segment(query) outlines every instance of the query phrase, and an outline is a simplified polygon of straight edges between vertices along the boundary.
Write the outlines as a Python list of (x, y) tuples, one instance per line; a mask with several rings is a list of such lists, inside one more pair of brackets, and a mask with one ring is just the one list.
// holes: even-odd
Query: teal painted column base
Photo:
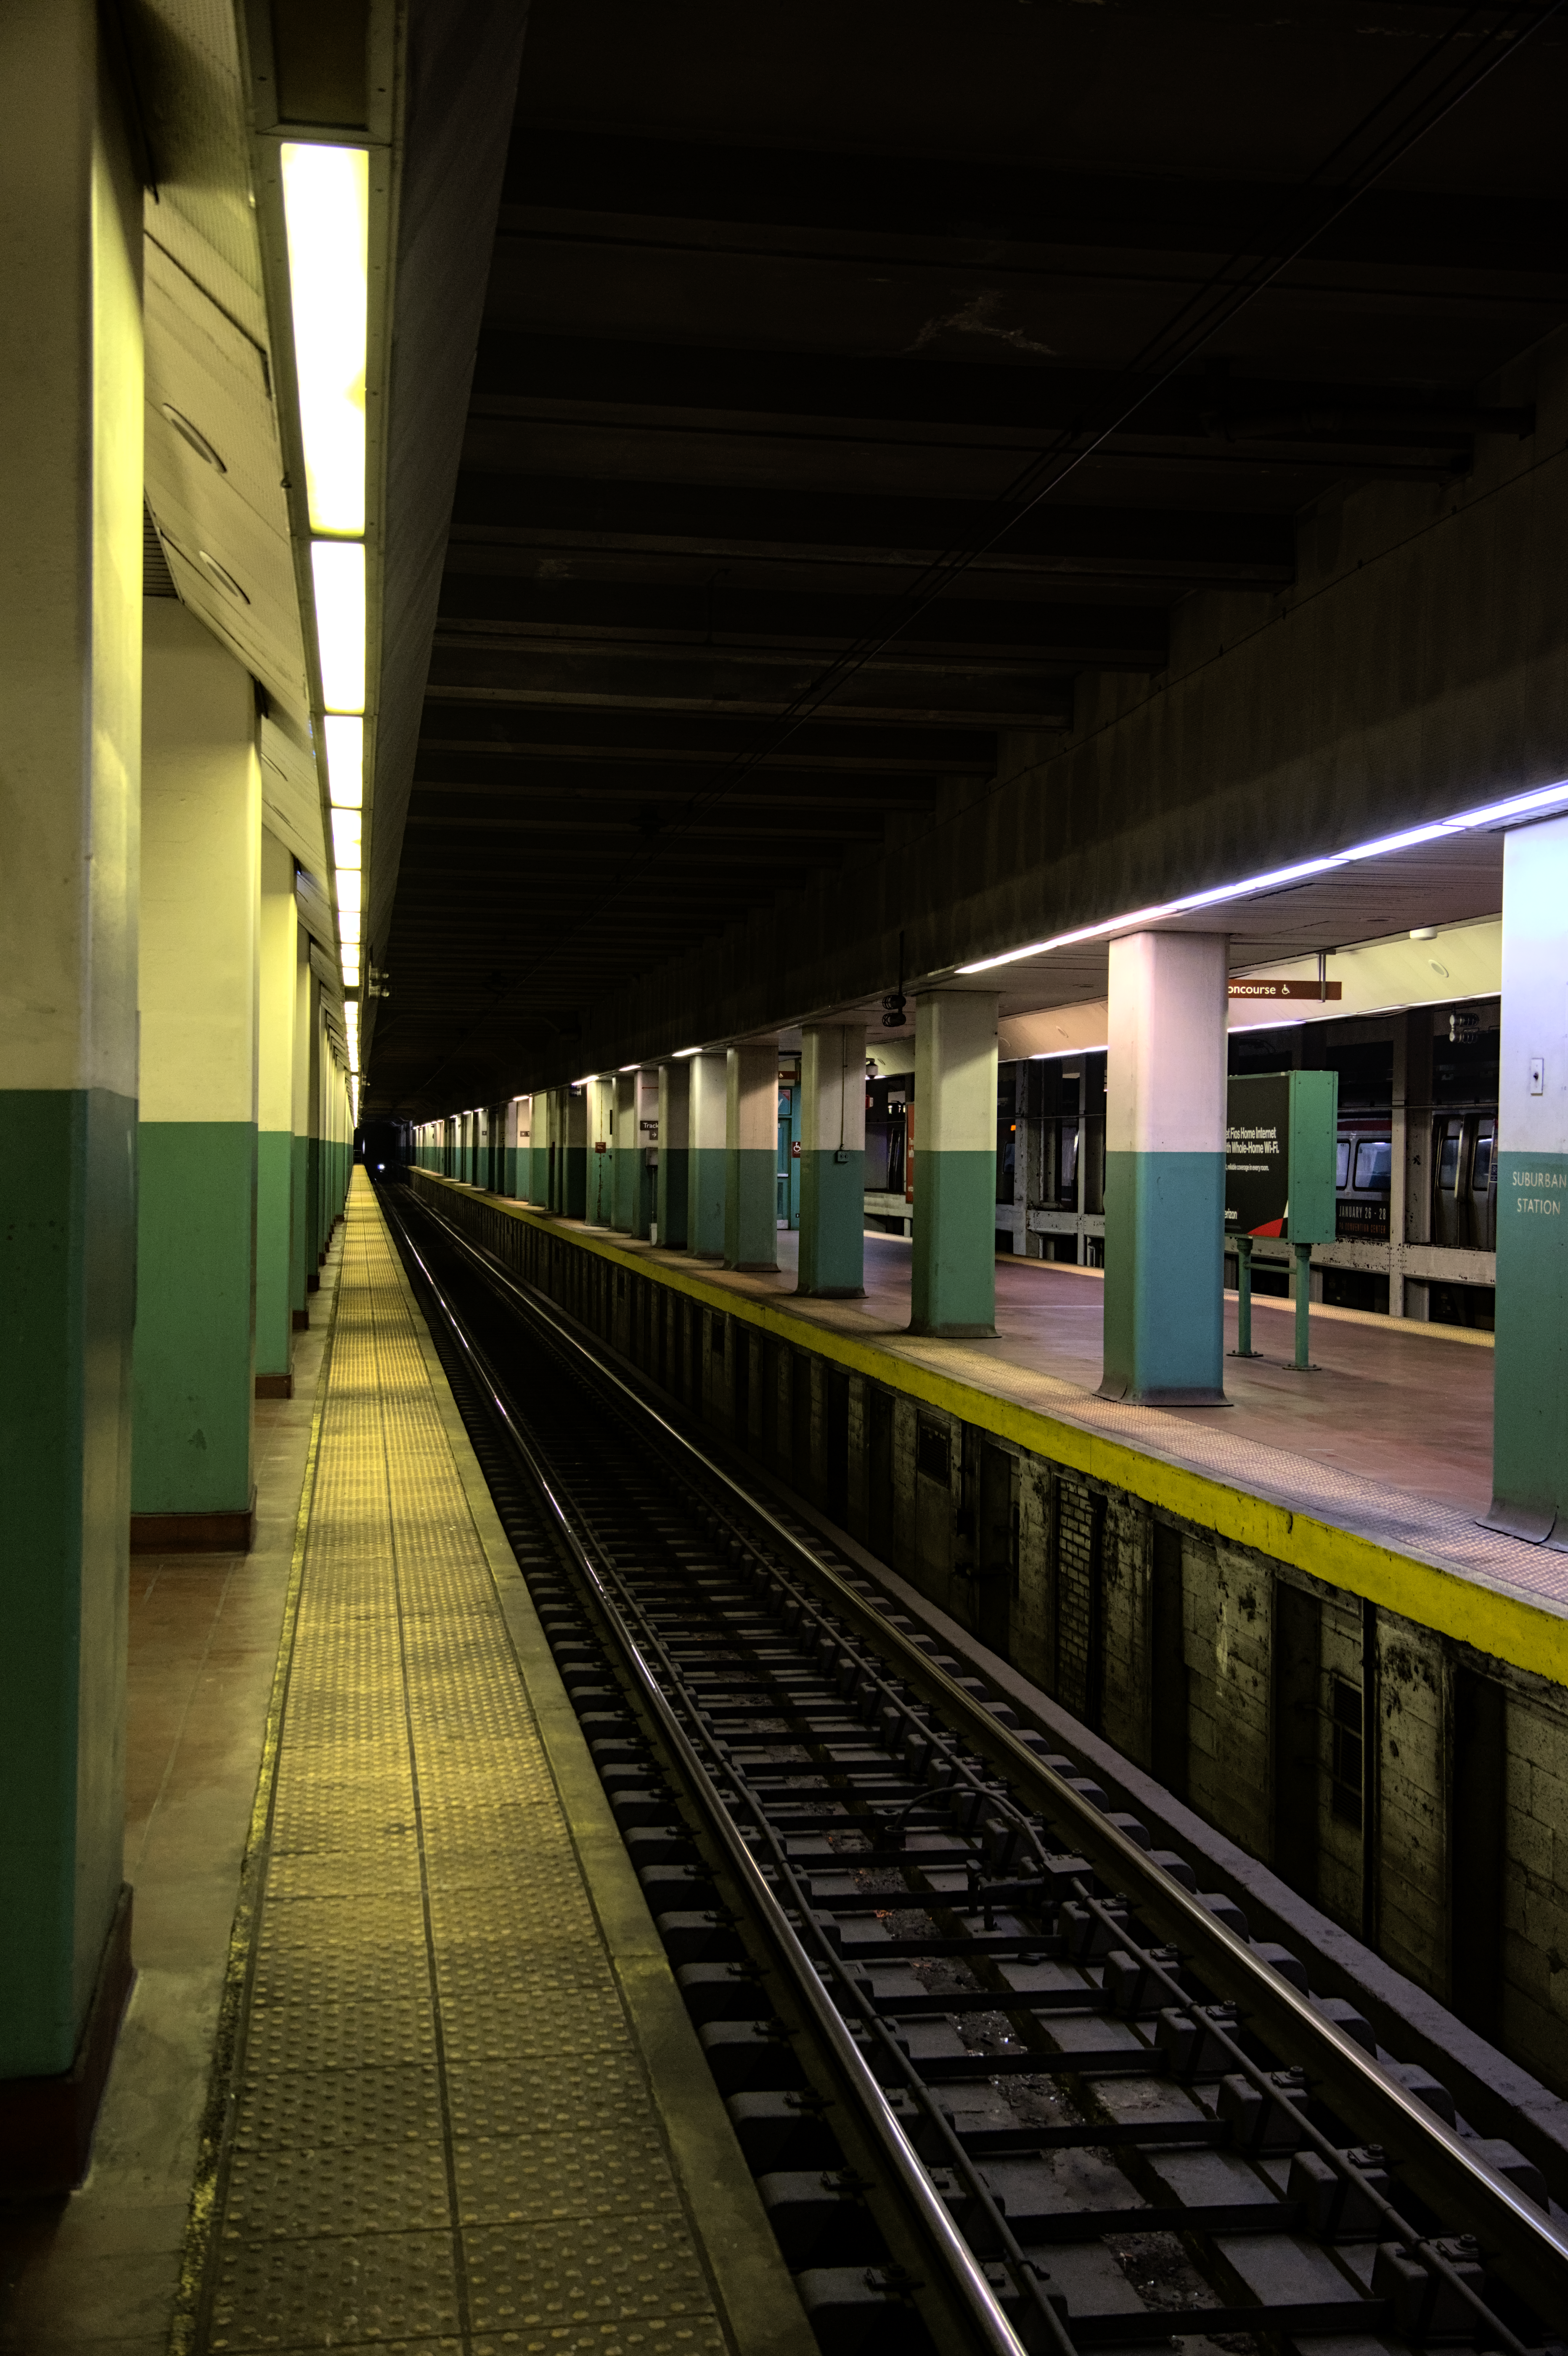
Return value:
[(859, 1298), (864, 1295), (864, 1152), (859, 1150), (840, 1161), (832, 1151), (816, 1151), (801, 1155), (801, 1213), (797, 1293), (816, 1298)]
[(720, 1147), (690, 1148), (688, 1173), (688, 1246), (698, 1258), (722, 1261), (725, 1249), (725, 1220), (726, 1149)]
[(1106, 1155), (1103, 1398), (1147, 1405), (1224, 1405), (1222, 1271), (1225, 1157), (1221, 1153), (1138, 1153), (1121, 1151)]
[(548, 1205), (549, 1148), (542, 1146), (534, 1146), (529, 1149), (529, 1177), (528, 1200), (537, 1207), (543, 1208)]
[(292, 1224), (293, 1136), (291, 1131), (261, 1131), (257, 1140), (255, 1321), (255, 1371), (258, 1377), (283, 1378), (289, 1375), (292, 1360)]
[(688, 1148), (661, 1148), (657, 1172), (656, 1211), (658, 1242), (661, 1248), (685, 1249), (688, 1239), (688, 1204), (690, 1156)]
[(944, 1338), (995, 1338), (995, 1251), (996, 1152), (920, 1151), (916, 1157), (912, 1280), (911, 1333)]
[(738, 1271), (768, 1272), (777, 1269), (777, 1149), (727, 1149), (725, 1158), (724, 1226), (723, 1266)]
[(1482, 1526), (1528, 1541), (1568, 1547), (1568, 1155), (1506, 1151), (1499, 1159), (1494, 1372), (1494, 1494)]
[(508, 1198), (517, 1199), (519, 1192), (519, 1166), (522, 1156), (521, 1150), (514, 1146), (508, 1146), (504, 1149), (505, 1154), (504, 1188)]
[(297, 1330), (308, 1325), (308, 1281), (312, 1269), (309, 1217), (309, 1141), (304, 1134), (293, 1134), (292, 1165), (293, 1174), (291, 1272), (292, 1321)]
[[(140, 1518), (192, 1517), (189, 1544), (223, 1544), (223, 1535), (203, 1536), (195, 1522), (248, 1520), (251, 1510), (252, 1308), (258, 1135), (251, 1124), (158, 1122), (140, 1126), (136, 1323), (133, 1354), (133, 1545), (179, 1544), (181, 1538), (134, 1527)], [(241, 1543), (238, 1521), (229, 1543)]]
[(587, 1184), (587, 1149), (585, 1145), (570, 1145), (564, 1149), (564, 1210), (567, 1216), (580, 1218), (585, 1216)]
[(610, 1225), (617, 1232), (628, 1235), (635, 1234), (637, 1210), (638, 1159), (635, 1149), (617, 1146), (612, 1150), (610, 1177), (611, 1197)]

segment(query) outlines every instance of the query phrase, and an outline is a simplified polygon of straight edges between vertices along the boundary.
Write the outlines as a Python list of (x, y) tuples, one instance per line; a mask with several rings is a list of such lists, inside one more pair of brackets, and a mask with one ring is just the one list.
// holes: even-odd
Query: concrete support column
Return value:
[(853, 1024), (812, 1024), (804, 1029), (801, 1076), (801, 1170), (798, 1292), (821, 1298), (856, 1298), (863, 1296), (866, 1080), (865, 1027), (863, 1021)]
[(777, 1269), (778, 1059), (776, 1041), (730, 1047), (727, 1054), (724, 1266), (740, 1270), (770, 1271)]
[(637, 1132), (639, 1073), (635, 1071), (616, 1073), (614, 1083), (614, 1125), (613, 1155), (611, 1226), (618, 1232), (631, 1236), (635, 1230), (640, 1167), (639, 1141)]
[(504, 1122), (503, 1167), (501, 1183), (503, 1193), (509, 1199), (517, 1199), (519, 1193), (519, 1155), (524, 1149), (526, 1138), (526, 1099), (514, 1098), (505, 1108)]
[(291, 1223), (291, 1320), (295, 1331), (309, 1327), (308, 1294), (315, 1287), (315, 1262), (311, 1221), (310, 1149), (315, 980), (310, 961), (310, 936), (296, 916), (296, 950), (293, 1036), (293, 1144)]
[(1227, 943), (1221, 936), (1148, 932), (1125, 937), (1110, 944), (1106, 1126), (1104, 1397), (1152, 1404), (1223, 1404), (1222, 1272), (1227, 1079)]
[(132, 1544), (247, 1547), (251, 1536), (257, 1149), (260, 778), (253, 691), (249, 675), (187, 609), (170, 599), (145, 601), (142, 815), (143, 846), (139, 984), (142, 1032)]
[(912, 1333), (954, 1338), (987, 1337), (995, 1334), (995, 1224), (998, 998), (995, 993), (933, 991), (916, 998)]
[(548, 1182), (549, 1163), (549, 1100), (547, 1092), (539, 1091), (531, 1096), (528, 1200), (537, 1208), (547, 1208), (549, 1202)]
[(688, 1058), (660, 1065), (657, 1087), (658, 1159), (656, 1195), (656, 1223), (659, 1246), (671, 1249), (687, 1249), (688, 1238), (688, 1199), (689, 1169), (690, 1074)]
[(636, 1075), (637, 1100), (637, 1177), (635, 1234), (642, 1239), (650, 1239), (656, 1218), (656, 1194), (659, 1137), (658, 1114), (658, 1067), (644, 1066)]
[(586, 1212), (587, 1159), (587, 1100), (585, 1089), (571, 1086), (561, 1092), (561, 1123), (563, 1139), (560, 1211), (568, 1217), (582, 1219)]
[(1568, 816), (1509, 832), (1504, 848), (1494, 1385), (1493, 1497), (1486, 1525), (1530, 1541), (1568, 1542)]
[(585, 1215), (590, 1224), (604, 1228), (613, 1225), (614, 1073), (600, 1073), (589, 1079), (587, 1090), (588, 1192)]
[(298, 924), (293, 855), (270, 830), (261, 835), (258, 1056), (258, 1115), (255, 1310), (255, 1388), (257, 1397), (290, 1397), (292, 1390), (293, 1066)]
[(135, 1204), (137, 890), (141, 674), (142, 209), (90, 0), (37, 0), (0, 11), (0, 304), (16, 359), (0, 391), (0, 470), (7, 532), (0, 570), (0, 1486), (5, 1498), (7, 1574), (0, 1714), (0, 2193), (63, 2192), (80, 2179), (130, 1972), (128, 1900), (123, 1898), (124, 1702)]
[(726, 1058), (722, 1052), (705, 1052), (688, 1059), (689, 1070), (688, 1219), (688, 1248), (697, 1258), (722, 1261), (725, 1250), (725, 1218), (727, 1102), (728, 1087)]

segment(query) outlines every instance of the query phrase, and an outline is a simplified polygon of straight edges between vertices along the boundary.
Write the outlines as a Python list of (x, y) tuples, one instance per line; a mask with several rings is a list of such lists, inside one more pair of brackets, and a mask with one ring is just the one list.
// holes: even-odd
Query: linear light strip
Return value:
[(1125, 914), (956, 968), (957, 974), (970, 976), (1092, 940), (1104, 938), (1179, 915), (1286, 886), (1352, 864), (1467, 832), (1541, 814), (1568, 801), (1567, 780), (1456, 816), (1376, 839), (1371, 842)]

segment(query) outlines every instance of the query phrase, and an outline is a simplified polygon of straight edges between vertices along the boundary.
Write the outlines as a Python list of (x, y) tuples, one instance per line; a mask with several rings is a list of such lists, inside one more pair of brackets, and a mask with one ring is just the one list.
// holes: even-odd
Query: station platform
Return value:
[(311, 1336), (315, 1397), (291, 1401), (284, 1439), (265, 1461), (259, 1555), (137, 1565), (127, 1865), (137, 1888), (134, 1991), (87, 2182), (76, 2195), (0, 2219), (6, 2289), (0, 2347), (35, 2351), (311, 2350), (638, 2351), (638, 2356), (805, 2356), (814, 2345), (664, 1954), (641, 1890), (368, 1182), (357, 1172)]
[[(865, 1235), (866, 1293), (861, 1301), (818, 1301), (795, 1294), (797, 1234), (779, 1230), (777, 1273), (741, 1273), (496, 1196), (482, 1197), (492, 1208), (544, 1226), (804, 1343), (806, 1338), (839, 1363), (1511, 1665), (1568, 1684), (1568, 1555), (1482, 1529), (1490, 1494), (1493, 1348), (1484, 1333), (1314, 1307), (1311, 1323), (1313, 1373), (1294, 1371), (1294, 1303), (1253, 1299), (1253, 1360), (1226, 1359), (1226, 1408), (1154, 1408), (1100, 1399), (1104, 1282), (1098, 1272), (1050, 1262), (997, 1258), (996, 1340), (940, 1341), (909, 1334), (912, 1243), (882, 1233)], [(1227, 1352), (1235, 1349), (1235, 1296), (1226, 1300)], [(478, 1190), (438, 1179), (470, 1197)]]

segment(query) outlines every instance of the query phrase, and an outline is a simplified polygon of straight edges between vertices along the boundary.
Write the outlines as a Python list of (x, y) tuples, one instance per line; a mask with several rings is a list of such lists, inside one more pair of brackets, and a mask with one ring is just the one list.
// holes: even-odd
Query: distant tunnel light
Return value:
[(298, 388), (310, 526), (315, 532), (362, 534), (366, 526), (366, 367), (368, 331), (368, 153), (360, 148), (284, 142), (281, 157)]
[(359, 810), (334, 807), (331, 812), (334, 860), (338, 870), (361, 867), (362, 819)]
[(333, 714), (325, 719), (330, 801), (336, 809), (359, 810), (363, 801), (364, 722), (358, 717)]
[(318, 643), (325, 708), (331, 714), (363, 714), (366, 693), (366, 550), (359, 542), (316, 541), (311, 548)]

